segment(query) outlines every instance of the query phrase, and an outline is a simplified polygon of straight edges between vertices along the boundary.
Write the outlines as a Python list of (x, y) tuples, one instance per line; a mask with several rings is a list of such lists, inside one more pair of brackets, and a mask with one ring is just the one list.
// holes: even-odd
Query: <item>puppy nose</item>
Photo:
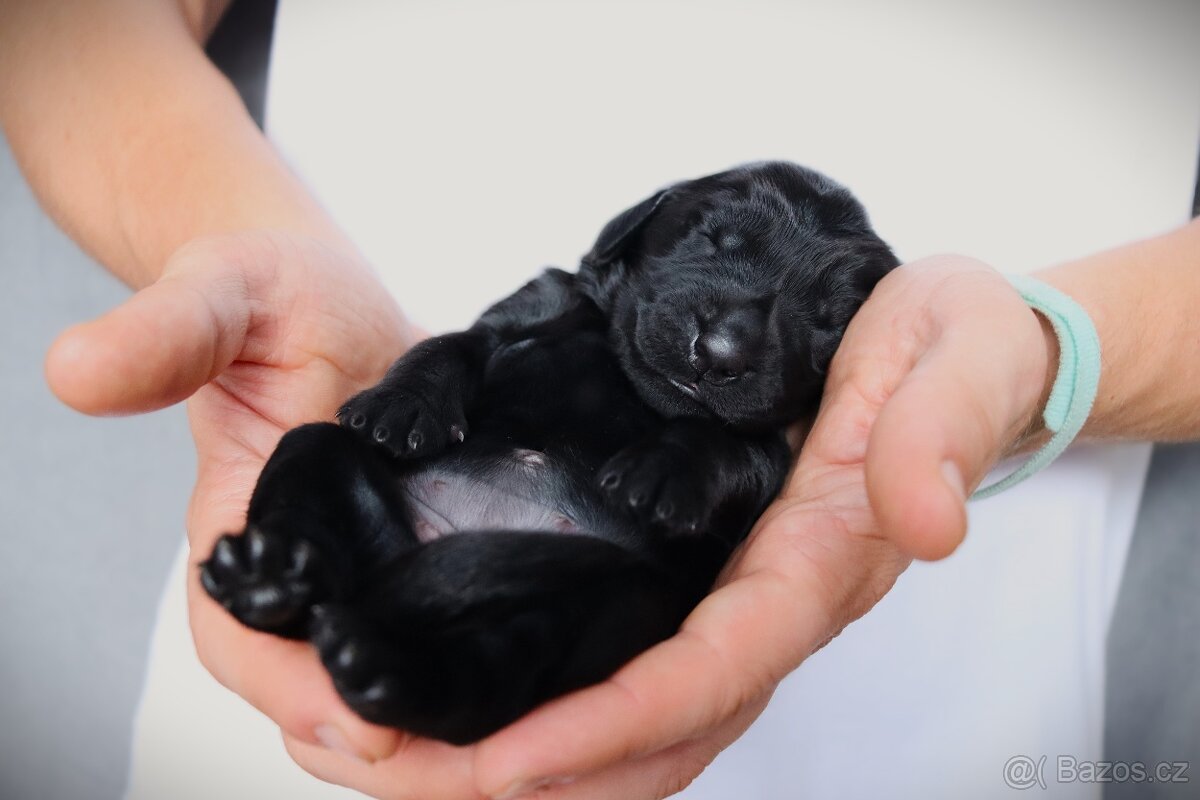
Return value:
[(693, 352), (689, 360), (693, 368), (711, 383), (729, 382), (737, 378), (745, 371), (746, 361), (742, 348), (730, 336), (714, 333), (705, 333), (698, 337), (693, 346)]
[(707, 381), (718, 386), (740, 378), (759, 354), (763, 337), (763, 321), (760, 314), (751, 309), (738, 309), (706, 324), (693, 344), (688, 363)]

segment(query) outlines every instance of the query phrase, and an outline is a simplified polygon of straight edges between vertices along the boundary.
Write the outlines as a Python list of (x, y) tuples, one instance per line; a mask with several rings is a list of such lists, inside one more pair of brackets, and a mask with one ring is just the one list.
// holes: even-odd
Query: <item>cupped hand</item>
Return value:
[[(218, 534), (242, 529), (253, 483), (283, 432), (304, 422), (329, 419), (345, 397), (375, 382), (410, 343), (408, 327), (394, 302), (357, 255), (339, 246), (277, 233), (253, 232), (194, 240), (171, 257), (159, 280), (98, 320), (72, 327), (58, 338), (47, 357), (47, 377), (55, 393), (71, 406), (91, 414), (133, 413), (163, 407), (190, 397), (188, 411), (198, 456), (197, 477), (187, 522), (192, 565), (207, 557)], [(287, 641), (243, 628), (199, 588), (197, 569), (190, 569), (188, 591), (190, 619), (197, 651), (204, 665), (218, 679), (275, 720), (291, 737), (372, 757), (390, 754), (397, 747), (397, 733), (365, 724), (343, 705), (307, 643)]]

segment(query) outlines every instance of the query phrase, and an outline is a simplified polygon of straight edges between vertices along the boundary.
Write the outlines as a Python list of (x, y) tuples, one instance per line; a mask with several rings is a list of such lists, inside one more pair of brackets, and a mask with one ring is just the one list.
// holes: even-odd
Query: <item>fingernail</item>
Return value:
[(541, 790), (569, 785), (575, 781), (575, 777), (555, 777), (532, 780), (520, 780), (514, 783), (504, 792), (496, 796), (493, 800), (515, 800)]
[(320, 724), (314, 730), (314, 736), (325, 748), (364, 763), (369, 763), (372, 761), (353, 746), (345, 735), (335, 726), (331, 724)]
[(942, 463), (941, 470), (945, 481), (959, 499), (965, 502), (966, 498), (965, 482), (961, 473), (958, 467), (953, 461), (947, 460)]

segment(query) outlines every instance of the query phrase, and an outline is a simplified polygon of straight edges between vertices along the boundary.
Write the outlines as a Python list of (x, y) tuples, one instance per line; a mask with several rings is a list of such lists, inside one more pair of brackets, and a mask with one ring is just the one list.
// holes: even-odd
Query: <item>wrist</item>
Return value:
[(106, 264), (137, 289), (158, 279), (170, 255), (189, 242), (209, 236), (257, 231), (273, 231), (314, 239), (345, 253), (357, 253), (345, 235), (289, 170), (230, 91), (204, 104), (195, 100), (173, 113), (168, 112), (127, 146), (120, 162), (114, 189), (118, 224), (124, 251)]
[(1036, 276), (1074, 298), (1091, 315), (1102, 345), (1104, 367), (1095, 405), (1082, 434), (1094, 439), (1174, 440), (1200, 437), (1200, 360), (1195, 359), (1196, 343), (1200, 341), (1200, 318), (1194, 310), (1200, 291), (1200, 219), (1164, 235), (1137, 242), (1048, 269)]
[(985, 499), (1008, 489), (1042, 470), (1059, 456), (1079, 434), (1093, 409), (1101, 370), (1101, 346), (1094, 324), (1086, 311), (1068, 295), (1043, 281), (1026, 276), (1010, 276), (1009, 280), (1029, 307), (1050, 321), (1059, 345), (1058, 365), (1050, 393), (1041, 412), (1041, 417), (1050, 435), (1043, 445), (1014, 471), (978, 490), (972, 495), (972, 499)]
[(1044, 360), (1045, 368), (1039, 372), (1035, 370), (1030, 372), (1031, 385), (1028, 394), (1037, 398), (1025, 415), (1025, 420), (1020, 432), (1005, 450), (1004, 456), (1014, 455), (1031, 451), (1043, 446), (1051, 435), (1044, 422), (1044, 413), (1059, 369), (1060, 347), (1057, 335), (1049, 319), (1044, 315), (1031, 309), (1029, 310), (1039, 326), (1041, 335), (1036, 361)]

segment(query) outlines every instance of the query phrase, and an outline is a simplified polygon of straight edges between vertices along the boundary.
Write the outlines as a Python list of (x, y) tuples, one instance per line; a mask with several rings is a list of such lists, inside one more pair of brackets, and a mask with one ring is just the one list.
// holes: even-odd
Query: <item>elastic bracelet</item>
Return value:
[(1071, 298), (1054, 287), (1030, 277), (1013, 275), (1007, 277), (1029, 306), (1050, 321), (1059, 343), (1059, 368), (1043, 416), (1045, 426), (1053, 434), (1048, 442), (1015, 471), (995, 483), (975, 492), (970, 499), (983, 499), (1005, 491), (1046, 467), (1065, 450), (1083, 427), (1095, 400), (1101, 369), (1100, 342), (1094, 325), (1085, 310)]

